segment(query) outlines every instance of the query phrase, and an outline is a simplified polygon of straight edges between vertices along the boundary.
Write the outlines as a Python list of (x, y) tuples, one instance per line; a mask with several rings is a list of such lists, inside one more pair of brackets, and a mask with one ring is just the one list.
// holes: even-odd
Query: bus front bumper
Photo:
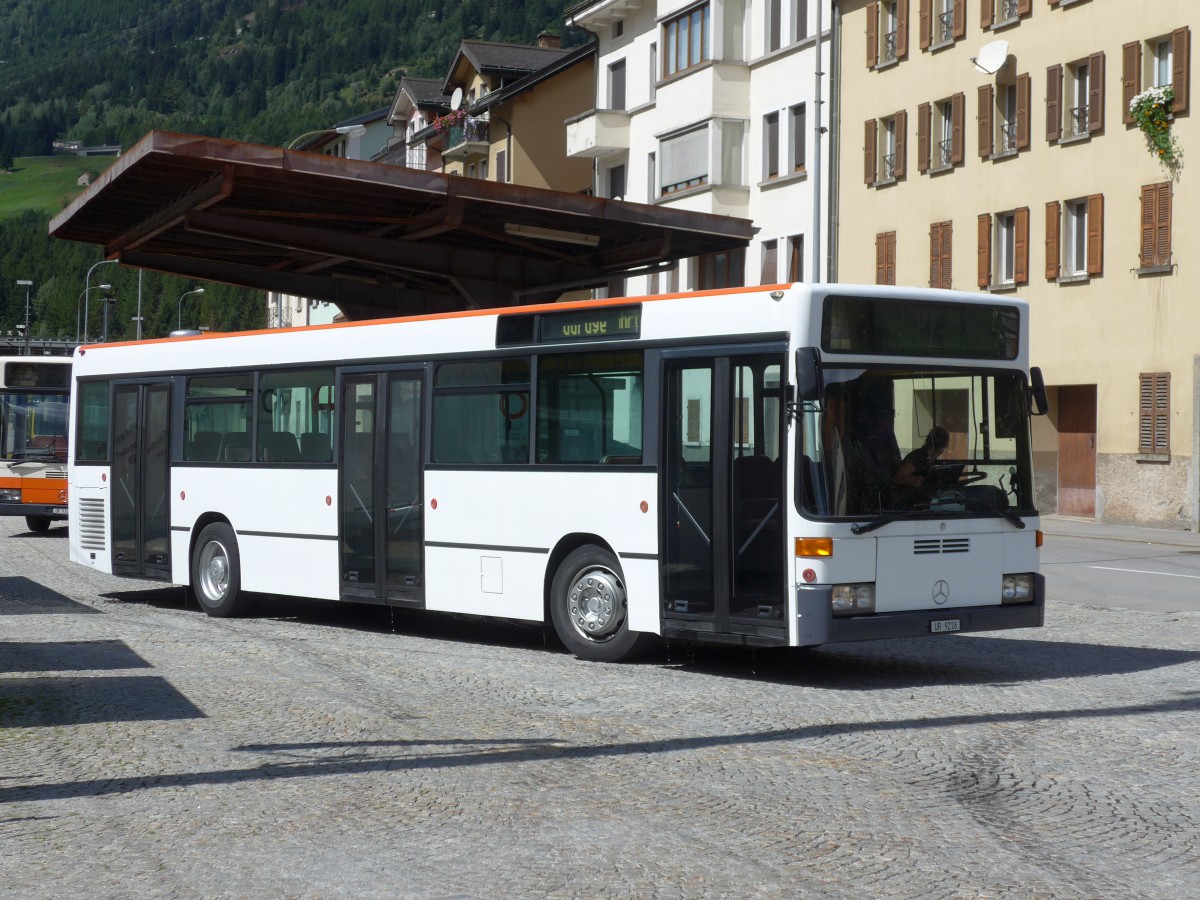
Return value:
[(0, 516), (26, 516), (43, 517), (55, 520), (65, 520), (69, 517), (66, 505), (54, 505), (35, 503), (11, 502), (0, 502)]
[(800, 646), (814, 646), (822, 644), (880, 639), (898, 638), (1036, 627), (1044, 625), (1045, 599), (1045, 577), (1037, 573), (1034, 578), (1033, 599), (1027, 603), (990, 606), (908, 611), (857, 616), (834, 617), (831, 612), (831, 588), (827, 586), (815, 587), (797, 586), (797, 602)]

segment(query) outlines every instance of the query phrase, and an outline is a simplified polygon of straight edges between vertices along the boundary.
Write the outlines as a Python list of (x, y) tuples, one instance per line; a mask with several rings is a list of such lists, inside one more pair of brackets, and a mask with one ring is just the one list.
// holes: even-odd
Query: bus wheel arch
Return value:
[(191, 591), (203, 611), (213, 617), (230, 617), (244, 614), (249, 608), (249, 599), (241, 587), (241, 558), (236, 533), (226, 518), (218, 514), (208, 513), (198, 519), (193, 530), (193, 538), (189, 554), (189, 578)]
[(628, 629), (628, 602), (623, 571), (619, 560), (607, 542), (593, 535), (572, 535), (563, 539), (551, 554), (547, 570), (546, 613), (559, 639), (578, 658), (591, 661), (614, 662), (629, 659), (644, 651), (655, 637)]

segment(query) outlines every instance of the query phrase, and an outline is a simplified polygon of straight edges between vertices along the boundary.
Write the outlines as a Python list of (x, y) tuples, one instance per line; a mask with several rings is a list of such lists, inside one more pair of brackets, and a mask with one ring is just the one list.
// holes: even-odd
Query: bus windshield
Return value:
[(835, 518), (1003, 515), (1009, 517), (1035, 514), (1027, 387), (1021, 372), (969, 372), (948, 368), (824, 368), (824, 395), (819, 402), (805, 402), (800, 410), (802, 451), (797, 458), (800, 508), (815, 518)]
[(69, 394), (64, 392), (21, 393), (7, 392), (0, 394), (0, 453), (6, 461), (67, 462), (67, 423)]

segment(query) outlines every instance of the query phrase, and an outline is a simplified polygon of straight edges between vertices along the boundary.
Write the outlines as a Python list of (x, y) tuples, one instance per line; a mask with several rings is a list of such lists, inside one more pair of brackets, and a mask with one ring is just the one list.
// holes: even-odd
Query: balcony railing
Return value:
[(1079, 136), (1088, 134), (1089, 130), (1089, 109), (1087, 105), (1074, 108), (1070, 110), (1070, 114), (1071, 120), (1069, 124), (1071, 131), (1071, 136)]
[(880, 158), (882, 167), (880, 175), (880, 180), (887, 180), (896, 178), (895, 171), (896, 157), (894, 153), (884, 155)]
[(939, 44), (952, 42), (954, 35), (954, 14), (953, 10), (949, 10), (938, 15), (937, 28), (937, 33), (935, 43)]
[(1016, 152), (1018, 148), (1017, 143), (1017, 126), (1015, 122), (1010, 122), (1001, 124), (1000, 129), (1000, 136), (1001, 152), (1008, 153)]
[(939, 142), (938, 155), (938, 166), (945, 167), (952, 165), (952, 156), (953, 140), (948, 138)]
[(892, 31), (883, 35), (881, 53), (881, 62), (886, 63), (895, 61), (897, 58), (897, 31)]

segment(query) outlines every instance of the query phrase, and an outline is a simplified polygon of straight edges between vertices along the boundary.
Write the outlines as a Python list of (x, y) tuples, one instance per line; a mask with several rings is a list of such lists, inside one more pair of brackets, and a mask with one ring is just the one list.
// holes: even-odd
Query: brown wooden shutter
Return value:
[(941, 231), (940, 256), (941, 270), (940, 287), (946, 289), (952, 289), (952, 221), (942, 222)]
[(959, 40), (965, 37), (966, 0), (954, 0), (953, 7), (952, 36), (955, 40)]
[(865, 164), (864, 180), (867, 185), (874, 184), (876, 177), (877, 121), (872, 119), (866, 121), (865, 126), (864, 160)]
[(1139, 376), (1139, 452), (1146, 453), (1166, 454), (1170, 452), (1170, 372), (1165, 373), (1144, 373)]
[(1030, 143), (1031, 82), (1028, 73), (1017, 75), (1016, 85), (1017, 91), (1017, 116), (1016, 141), (1017, 149), (1027, 149)]
[(952, 165), (959, 165), (963, 163), (964, 153), (964, 142), (965, 95), (961, 92), (951, 98), (952, 137), (951, 144), (951, 156), (950, 161)]
[(1140, 92), (1142, 50), (1141, 41), (1133, 41), (1123, 45), (1122, 54), (1122, 102), (1123, 120), (1125, 124), (1133, 124), (1134, 120), (1130, 110), (1130, 105), (1134, 97)]
[(879, 233), (876, 237), (876, 283), (886, 285), (895, 284), (895, 266), (896, 232)]
[(940, 288), (939, 280), (941, 271), (940, 256), (941, 237), (940, 239), (941, 223), (932, 223), (930, 227), (929, 279), (929, 288)]
[(986, 30), (990, 28), (994, 21), (994, 0), (982, 0), (981, 5), (981, 28)]
[(1017, 11), (1018, 17), (1023, 17), (1031, 15), (1032, 9), (1032, 0), (1018, 0), (1018, 4)]
[(1087, 203), (1087, 244), (1086, 263), (1088, 275), (1101, 275), (1103, 268), (1103, 231), (1104, 203), (1102, 194), (1088, 196)]
[(930, 141), (931, 103), (923, 103), (918, 105), (917, 137), (918, 143), (917, 157), (918, 172), (925, 173), (930, 167)]
[(896, 60), (902, 60), (907, 58), (908, 29), (908, 14), (909, 0), (896, 0), (896, 16), (897, 20), (896, 43)]
[(866, 39), (867, 65), (871, 68), (877, 67), (878, 61), (878, 34), (879, 6), (878, 2), (872, 2), (866, 7), (867, 21)]
[(992, 218), (991, 214), (983, 214), (978, 216), (977, 225), (977, 287), (986, 288), (990, 285), (991, 275)]
[(894, 118), (895, 138), (894, 176), (898, 179), (906, 177), (907, 111), (901, 110), (896, 113)]
[(1155, 234), (1155, 260), (1154, 265), (1170, 265), (1172, 248), (1171, 222), (1172, 216), (1172, 193), (1170, 181), (1156, 185)]
[(1045, 218), (1045, 227), (1046, 231), (1045, 244), (1045, 279), (1052, 281), (1058, 279), (1060, 272), (1060, 240), (1061, 218), (1060, 202), (1056, 201), (1046, 203)]
[(1018, 284), (1024, 284), (1028, 282), (1029, 236), (1029, 215), (1030, 211), (1028, 207), (1023, 207), (1014, 211), (1014, 282)]
[(1144, 185), (1141, 190), (1141, 231), (1140, 254), (1140, 268), (1148, 268), (1155, 265), (1155, 228), (1157, 197), (1157, 191), (1158, 185)]
[(1047, 140), (1051, 142), (1057, 141), (1061, 136), (1061, 123), (1062, 119), (1061, 108), (1063, 66), (1057, 64), (1047, 68), (1046, 123), (1046, 132)]
[(1101, 52), (1088, 57), (1088, 134), (1103, 131), (1104, 123), (1105, 79), (1105, 54)]
[(919, 43), (920, 49), (924, 50), (928, 48), (932, 42), (931, 37), (932, 30), (931, 26), (932, 0), (919, 0)]
[(1176, 114), (1187, 112), (1189, 95), (1190, 57), (1190, 29), (1185, 27), (1172, 32), (1171, 36), (1172, 48), (1172, 83), (1175, 93), (1172, 111)]
[(978, 100), (979, 104), (978, 125), (979, 156), (984, 159), (991, 157), (993, 136), (992, 125), (993, 95), (993, 88), (991, 84), (979, 86), (978, 91)]

